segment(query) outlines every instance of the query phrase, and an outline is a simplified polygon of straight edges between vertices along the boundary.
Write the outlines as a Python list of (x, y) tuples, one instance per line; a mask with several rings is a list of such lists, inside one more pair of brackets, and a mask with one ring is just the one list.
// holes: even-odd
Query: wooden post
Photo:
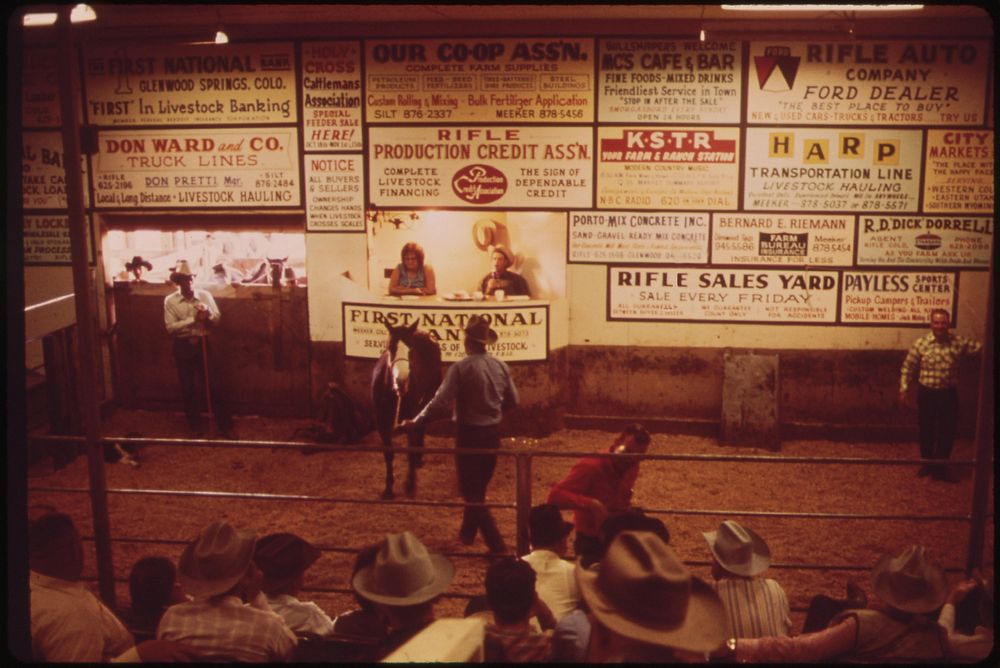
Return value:
[(516, 457), (516, 522), (517, 540), (516, 547), (518, 556), (522, 556), (530, 552), (529, 522), (532, 500), (531, 485), (532, 481), (531, 470), (532, 459), (530, 454), (518, 453)]
[(83, 420), (85, 443), (87, 451), (91, 502), (100, 596), (109, 607), (114, 608), (116, 595), (110, 538), (111, 534), (108, 512), (106, 479), (100, 431), (99, 397), (97, 380), (98, 343), (95, 334), (95, 320), (91, 302), (92, 291), (87, 242), (88, 234), (83, 195), (77, 85), (79, 74), (77, 47), (70, 18), (72, 6), (67, 4), (60, 8), (58, 20), (58, 75), (67, 207), (73, 275), (80, 369), (78, 398)]
[(989, 276), (986, 315), (986, 328), (980, 360), (979, 394), (977, 404), (976, 435), (976, 465), (974, 471), (973, 490), (970, 517), (970, 525), (966, 569), (968, 574), (982, 565), (988, 507), (987, 503), (991, 480), (993, 476), (994, 418), (993, 374), (994, 368), (994, 308), (993, 267), (995, 263), (991, 261)]

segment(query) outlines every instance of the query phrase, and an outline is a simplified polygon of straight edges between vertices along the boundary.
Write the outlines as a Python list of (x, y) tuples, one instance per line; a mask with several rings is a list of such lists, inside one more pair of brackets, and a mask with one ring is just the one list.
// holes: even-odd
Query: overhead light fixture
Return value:
[(229, 42), (228, 36), (225, 31), (221, 30), (217, 30), (214, 40), (214, 44), (225, 44)]
[(72, 23), (80, 23), (94, 21), (97, 19), (97, 15), (94, 9), (89, 5), (80, 3), (74, 6), (71, 11), (70, 18)]
[[(54, 12), (44, 12), (42, 13), (29, 13), (24, 15), (22, 19), (22, 25), (26, 27), (33, 27), (54, 25), (58, 19), (58, 13)], [(98, 18), (95, 10), (89, 5), (80, 3), (74, 6), (71, 11), (70, 16), (71, 23), (81, 23), (94, 21)]]
[(706, 39), (706, 32), (704, 28), (704, 19), (705, 7), (706, 6), (702, 5), (701, 9), (699, 39), (703, 43)]
[(800, 11), (838, 11), (842, 12), (849, 11), (909, 11), (923, 9), (924, 5), (920, 4), (905, 5), (901, 4), (893, 5), (863, 5), (829, 4), (750, 4), (744, 5), (722, 4), (722, 10), (740, 11), (787, 11), (791, 12)]
[(31, 13), (23, 15), (22, 25), (26, 27), (48, 26), (56, 23), (59, 14), (52, 12), (54, 13)]

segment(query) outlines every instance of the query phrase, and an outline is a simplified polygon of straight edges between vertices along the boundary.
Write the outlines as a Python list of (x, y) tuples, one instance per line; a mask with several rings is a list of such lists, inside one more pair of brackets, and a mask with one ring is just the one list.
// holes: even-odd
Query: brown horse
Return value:
[[(385, 323), (389, 336), (384, 350), (374, 366), (371, 388), (376, 427), (385, 448), (386, 478), (382, 498), (393, 499), (393, 460), (392, 439), (393, 431), (400, 421), (416, 416), (434, 395), (441, 382), (441, 351), (437, 341), (426, 332), (418, 331), (416, 322), (409, 326), (395, 327)], [(408, 470), (405, 487), (406, 495), (412, 497), (416, 494), (416, 470), (422, 466), (422, 453), (411, 451), (408, 455)], [(407, 432), (408, 448), (422, 448), (424, 443), (424, 428), (420, 427)]]

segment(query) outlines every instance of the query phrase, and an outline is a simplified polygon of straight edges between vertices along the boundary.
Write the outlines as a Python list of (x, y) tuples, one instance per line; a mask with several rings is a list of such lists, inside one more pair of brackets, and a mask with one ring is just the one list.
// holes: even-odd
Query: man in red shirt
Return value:
[[(639, 472), (639, 457), (587, 457), (576, 463), (566, 477), (551, 488), (547, 502), (563, 509), (575, 510), (574, 522), (576, 530), (574, 549), (578, 557), (583, 557), (584, 567), (600, 559), (603, 550), (600, 535), (600, 528), (606, 518), (630, 509), (634, 484)], [(650, 441), (649, 433), (640, 424), (634, 423), (625, 427), (609, 448), (608, 452), (619, 454), (644, 454), (648, 449)]]

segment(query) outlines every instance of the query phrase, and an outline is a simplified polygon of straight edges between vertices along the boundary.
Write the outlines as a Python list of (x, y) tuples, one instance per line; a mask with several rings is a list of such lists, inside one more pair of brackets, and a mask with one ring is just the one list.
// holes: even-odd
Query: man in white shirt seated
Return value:
[(529, 523), (530, 540), (533, 551), (521, 558), (536, 572), (536, 591), (539, 597), (549, 608), (557, 620), (579, 606), (580, 597), (575, 576), (575, 563), (562, 559), (568, 551), (568, 537), (574, 525), (564, 520), (558, 507), (552, 504), (544, 504), (531, 508)]
[(262, 589), (272, 610), (281, 616), (292, 631), (300, 635), (325, 636), (333, 632), (334, 622), (315, 602), (298, 600), (297, 596), (303, 585), (305, 571), (322, 555), (320, 551), (303, 538), (291, 533), (274, 533), (261, 538), (257, 543), (254, 560), (263, 575)]
[(288, 661), (298, 641), (281, 617), (271, 610), (261, 590), (261, 574), (252, 561), (256, 539), (254, 532), (239, 530), (222, 520), (209, 525), (198, 538), (186, 547), (180, 558), (178, 571), (182, 587), (194, 600), (169, 607), (161, 618), (156, 638), (171, 640), (193, 649), (204, 659), (216, 661), (265, 662)]

